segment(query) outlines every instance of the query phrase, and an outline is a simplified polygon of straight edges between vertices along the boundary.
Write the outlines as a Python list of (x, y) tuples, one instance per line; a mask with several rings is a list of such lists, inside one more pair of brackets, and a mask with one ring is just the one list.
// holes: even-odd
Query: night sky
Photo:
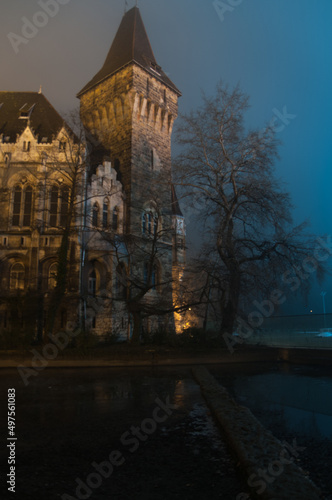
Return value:
[[(330, 150), (332, 142), (332, 101), (330, 95), (332, 87), (331, 53), (332, 49), (332, 0), (226, 0), (217, 2), (202, 0), (139, 0), (138, 4), (157, 60), (183, 94), (180, 100), (180, 112), (184, 113), (200, 104), (201, 90), (211, 94), (220, 78), (231, 85), (239, 83), (243, 91), (249, 94), (252, 107), (248, 115), (248, 123), (260, 127), (277, 115), (278, 137), (282, 142), (279, 152), (281, 157), (276, 166), (276, 175), (284, 181), (285, 187), (292, 195), (295, 223), (310, 218), (310, 231), (316, 234), (332, 234), (331, 206), (332, 202), (332, 175)], [(45, 95), (59, 112), (64, 114), (77, 105), (76, 93), (89, 81), (102, 66), (125, 9), (125, 0), (58, 0), (55, 16), (37, 17), (37, 13), (43, 11), (40, 4), (54, 4), (55, 0), (1, 0), (0, 15), (1, 40), (0, 47), (0, 90), (38, 91), (41, 84)], [(21, 18), (35, 19), (45, 25), (14, 49), (9, 37), (10, 33), (21, 36), (25, 21)], [(332, 311), (332, 289), (325, 284), (327, 311)], [(321, 299), (314, 300), (307, 308), (321, 313)], [(128, 9), (136, 4), (133, 0), (128, 0)], [(222, 4), (228, 6), (223, 14)], [(320, 294), (317, 288), (315, 297)]]

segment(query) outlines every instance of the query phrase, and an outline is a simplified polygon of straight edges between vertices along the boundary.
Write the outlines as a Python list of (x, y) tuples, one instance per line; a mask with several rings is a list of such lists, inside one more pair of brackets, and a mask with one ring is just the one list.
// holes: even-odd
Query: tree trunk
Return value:
[(228, 333), (232, 335), (238, 311), (239, 298), (240, 292), (240, 275), (236, 270), (231, 276), (229, 286), (229, 291), (228, 298), (226, 304), (222, 304), (222, 313), (221, 334)]
[(141, 324), (142, 322), (140, 312), (136, 312), (132, 313), (134, 325), (133, 326), (133, 333), (131, 339), (131, 343), (135, 344), (139, 343), (140, 339), (141, 328)]

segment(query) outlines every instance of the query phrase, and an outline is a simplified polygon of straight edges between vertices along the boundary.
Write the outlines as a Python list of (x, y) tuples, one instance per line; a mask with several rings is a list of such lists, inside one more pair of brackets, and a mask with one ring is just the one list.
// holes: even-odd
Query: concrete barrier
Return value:
[[(298, 449), (292, 449), (292, 444), (282, 443), (269, 432), (264, 427), (247, 408), (239, 405), (231, 398), (226, 389), (222, 387), (205, 367), (196, 367), (192, 370), (195, 379), (200, 385), (203, 394), (212, 412), (222, 428), (231, 447), (237, 456), (247, 477), (247, 483), (253, 497), (269, 500), (317, 500), (321, 498), (319, 490), (304, 474), (302, 470), (294, 463), (294, 457), (299, 456)], [(247, 493), (243, 492), (238, 495), (236, 500), (249, 499)]]

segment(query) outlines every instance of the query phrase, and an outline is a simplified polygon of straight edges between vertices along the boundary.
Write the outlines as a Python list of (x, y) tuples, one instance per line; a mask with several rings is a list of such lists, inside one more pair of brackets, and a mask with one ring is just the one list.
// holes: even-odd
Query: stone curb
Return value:
[[(234, 451), (248, 479), (248, 486), (251, 490), (254, 498), (270, 500), (288, 499), (297, 500), (317, 500), (321, 498), (319, 490), (304, 474), (302, 470), (291, 460), (290, 455), (285, 456), (286, 447), (268, 431), (263, 426), (250, 411), (248, 408), (238, 405), (229, 395), (225, 388), (220, 385), (206, 368), (200, 366), (192, 369), (194, 377), (199, 384), (209, 407), (222, 428), (231, 447)], [(269, 481), (263, 481), (260, 471), (267, 471)], [(241, 500), (249, 497), (243, 492), (236, 497)], [(277, 472), (274, 467), (278, 467)]]

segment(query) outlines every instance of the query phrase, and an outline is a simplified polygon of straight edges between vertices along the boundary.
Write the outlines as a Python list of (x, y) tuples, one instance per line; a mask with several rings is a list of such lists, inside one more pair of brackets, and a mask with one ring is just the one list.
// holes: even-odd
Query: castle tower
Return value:
[[(178, 112), (178, 98), (181, 94), (156, 61), (138, 8), (134, 7), (124, 15), (104, 64), (102, 68), (78, 94), (81, 105), (81, 117), (95, 150), (100, 150), (111, 157), (113, 165), (118, 173), (118, 178), (122, 182), (126, 196), (126, 218), (125, 231), (129, 234), (139, 234), (144, 224), (143, 214), (151, 202), (157, 205), (156, 209), (162, 211), (163, 220), (171, 225), (172, 213), (171, 168), (171, 135), (174, 121)], [(171, 244), (173, 238), (169, 237), (167, 241)]]

